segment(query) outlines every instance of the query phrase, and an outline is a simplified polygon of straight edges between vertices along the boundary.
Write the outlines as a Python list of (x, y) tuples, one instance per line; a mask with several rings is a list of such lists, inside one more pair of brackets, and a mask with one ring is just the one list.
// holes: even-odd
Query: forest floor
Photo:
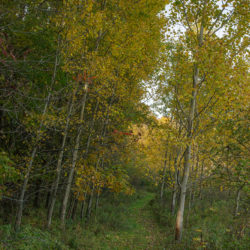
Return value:
[[(222, 199), (212, 202), (206, 202), (197, 200), (197, 203), (190, 214), (185, 224), (186, 228), (182, 242), (179, 244), (174, 243), (174, 226), (175, 218), (167, 208), (161, 211), (159, 204), (155, 198), (155, 193), (149, 191), (145, 189), (141, 189), (131, 196), (112, 194), (112, 198), (104, 195), (100, 202), (100, 206), (97, 212), (98, 217), (93, 216), (91, 221), (87, 224), (78, 218), (73, 221), (68, 219), (66, 229), (62, 230), (60, 226), (60, 221), (57, 214), (53, 222), (53, 226), (51, 230), (46, 230), (46, 210), (43, 208), (29, 210), (32, 211), (24, 217), (24, 221), (20, 231), (15, 233), (11, 224), (0, 225), (0, 249), (37, 250), (50, 249), (67, 250), (71, 249), (80, 250), (188, 250), (201, 249), (236, 250), (234, 249), (244, 250), (249, 249), (249, 230), (243, 233), (241, 225), (246, 225), (246, 212), (242, 209), (243, 216), (239, 216), (235, 219), (232, 215), (232, 205)], [(44, 224), (41, 223), (41, 218), (44, 218)]]
[(49, 249), (56, 249), (101, 250), (129, 250), (140, 249), (145, 250), (147, 249), (164, 250), (164, 237), (166, 230), (158, 224), (153, 213), (152, 209), (149, 204), (155, 197), (154, 193), (142, 190), (130, 198), (120, 201), (116, 204), (110, 204), (104, 201), (104, 207), (99, 207), (99, 219), (90, 223), (89, 225), (84, 225), (81, 221), (68, 222), (67, 230), (63, 231), (60, 228), (59, 221), (54, 221), (54, 225), (52, 231), (44, 230), (45, 226), (40, 224), (38, 218), (45, 217), (43, 210), (38, 210), (33, 214), (26, 218), (21, 230), (18, 234), (14, 233), (10, 225), (1, 226), (0, 231), (0, 249), (16, 249), (20, 250)]
[(131, 228), (130, 230), (114, 231), (107, 232), (103, 239), (103, 249), (117, 249), (121, 250), (130, 249), (159, 249), (164, 250), (164, 237), (165, 233), (163, 228), (156, 222), (153, 215), (152, 210), (149, 206), (149, 202), (154, 198), (154, 194), (147, 192), (143, 192), (138, 199), (134, 200), (127, 208), (128, 209), (128, 213), (127, 221)]

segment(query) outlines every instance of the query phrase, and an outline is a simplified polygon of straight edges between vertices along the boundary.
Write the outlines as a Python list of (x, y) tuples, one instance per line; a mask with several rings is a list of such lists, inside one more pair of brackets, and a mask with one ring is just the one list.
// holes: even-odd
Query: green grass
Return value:
[(154, 193), (144, 192), (139, 193), (138, 197), (130, 203), (126, 203), (125, 220), (123, 220), (123, 225), (119, 229), (115, 230), (110, 230), (110, 228), (104, 228), (105, 234), (102, 229), (101, 232), (93, 237), (93, 241), (87, 243), (86, 240), (84, 244), (85, 249), (102, 249), (113, 250), (117, 249), (121, 250), (132, 249), (163, 249), (164, 244), (161, 239), (162, 233), (158, 224), (154, 220), (151, 209), (148, 204), (154, 197)]
[(24, 224), (21, 231), (15, 235), (10, 225), (0, 226), (0, 236), (1, 240), (0, 249), (78, 249), (94, 249), (113, 250), (117, 249), (121, 250), (130, 249), (164, 249), (163, 238), (164, 232), (154, 219), (151, 208), (148, 204), (154, 197), (153, 193), (145, 191), (140, 191), (131, 197), (119, 196), (115, 197), (113, 204), (109, 204), (110, 197), (102, 201), (103, 205), (99, 208), (97, 218), (89, 223), (88, 225), (84, 225), (81, 221), (72, 222), (68, 222), (67, 229), (63, 232), (59, 226), (59, 221), (54, 221), (53, 228), (51, 231), (44, 230), (44, 225), (39, 225), (39, 221), (44, 216), (42, 210), (39, 211), (39, 219), (34, 214), (24, 219)]
[[(242, 201), (240, 215), (235, 218), (233, 215), (234, 199), (229, 199), (225, 197), (218, 197), (212, 202), (208, 200), (200, 200), (197, 198), (190, 211), (186, 208), (184, 219), (184, 227), (182, 241), (177, 244), (174, 240), (174, 236), (175, 230), (174, 226), (176, 217), (172, 215), (167, 204), (170, 204), (171, 196), (170, 193), (167, 197), (166, 207), (164, 209), (160, 206), (158, 198), (152, 202), (152, 210), (157, 221), (165, 228), (166, 233), (166, 249), (177, 250), (193, 250), (197, 249), (218, 250), (245, 250), (250, 249), (249, 233), (250, 233), (248, 226), (247, 228), (248, 214), (248, 210), (244, 209), (244, 205)], [(187, 198), (186, 204), (188, 204), (188, 200)]]
[(24, 222), (21, 231), (15, 235), (10, 225), (6, 225), (0, 226), (0, 249), (16, 249), (20, 250), (47, 249), (112, 250), (142, 249), (157, 250), (193, 250), (197, 249), (218, 250), (248, 250), (250, 245), (249, 238), (249, 229), (242, 230), (242, 225), (246, 225), (247, 214), (245, 214), (248, 210), (242, 206), (241, 215), (236, 218), (232, 216), (233, 201), (220, 199), (216, 200), (212, 203), (205, 200), (197, 200), (190, 213), (185, 215), (183, 238), (181, 242), (177, 244), (174, 240), (174, 233), (175, 217), (171, 214), (168, 206), (171, 196), (167, 197), (166, 207), (162, 209), (154, 193), (145, 190), (141, 190), (129, 197), (124, 195), (114, 195), (110, 194), (100, 200), (100, 206), (97, 216), (92, 218), (92, 221), (85, 225), (81, 220), (71, 221), (67, 221), (67, 226), (65, 232), (60, 229), (59, 220), (54, 219), (52, 229), (49, 231), (45, 229), (46, 215), (45, 211), (41, 209), (36, 211), (32, 210), (29, 216), (24, 217)]

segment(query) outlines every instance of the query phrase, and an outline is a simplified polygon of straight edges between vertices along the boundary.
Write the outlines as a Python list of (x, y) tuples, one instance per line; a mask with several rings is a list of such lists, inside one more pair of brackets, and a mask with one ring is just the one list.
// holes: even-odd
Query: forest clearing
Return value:
[(0, 218), (0, 249), (119, 249), (171, 249), (250, 250), (249, 211), (250, 144), (249, 119), (250, 90), (249, 77), (249, 33), (250, 5), (249, 0), (31, 0), (2, 0), (0, 4)]

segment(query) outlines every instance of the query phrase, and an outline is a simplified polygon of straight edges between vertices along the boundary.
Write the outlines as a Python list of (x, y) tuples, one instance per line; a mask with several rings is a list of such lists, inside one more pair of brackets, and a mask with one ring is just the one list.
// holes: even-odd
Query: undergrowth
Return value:
[[(246, 250), (250, 248), (248, 221), (248, 210), (243, 208), (246, 206), (242, 204), (241, 213), (236, 217), (233, 216), (234, 199), (223, 200), (224, 197), (219, 197), (211, 202), (210, 200), (201, 200), (197, 199), (193, 204), (190, 210), (186, 207), (184, 225), (184, 230), (181, 243), (176, 243), (174, 240), (176, 213), (173, 216), (169, 208), (166, 204), (171, 204), (171, 193), (168, 193), (166, 198), (165, 205), (160, 204), (158, 196), (154, 201), (151, 202), (151, 208), (158, 223), (165, 227), (165, 230), (169, 232), (166, 239), (166, 249), (179, 249), (192, 250), (196, 249), (219, 250)], [(188, 199), (186, 203), (188, 205)]]

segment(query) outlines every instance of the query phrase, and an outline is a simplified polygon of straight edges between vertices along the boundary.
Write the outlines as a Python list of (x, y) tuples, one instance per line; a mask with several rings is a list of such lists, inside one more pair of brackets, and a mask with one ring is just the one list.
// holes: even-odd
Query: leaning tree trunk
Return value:
[(74, 104), (74, 100), (76, 91), (76, 89), (74, 89), (70, 103), (66, 120), (66, 124), (64, 129), (62, 143), (58, 159), (57, 163), (56, 174), (56, 179), (53, 186), (51, 202), (49, 207), (48, 214), (47, 223), (47, 227), (50, 228), (52, 220), (52, 217), (56, 200), (56, 197), (60, 180), (62, 168), (62, 163), (66, 141), (68, 135), (69, 123), (73, 108)]
[[(103, 142), (103, 138), (105, 138), (107, 130), (108, 122), (109, 124), (110, 107), (112, 106), (115, 95), (115, 88), (113, 88), (113, 91), (110, 102), (106, 109), (106, 116), (104, 121), (103, 124), (101, 132), (101, 138), (102, 138), (100, 142), (100, 146), (103, 146), (104, 140)], [(91, 191), (90, 198), (88, 204), (86, 216), (87, 221), (90, 219), (92, 211), (92, 207), (95, 191), (95, 186), (93, 182), (93, 186)], [(103, 156), (99, 155), (98, 160), (97, 159), (95, 170), (97, 171), (99, 167), (100, 161), (103, 168)]]
[(17, 215), (15, 225), (15, 230), (19, 230), (21, 223), (23, 211), (23, 207), (24, 199), (27, 188), (28, 183), (30, 174), (36, 154), (38, 148), (38, 144), (41, 138), (41, 130), (43, 126), (43, 120), (48, 108), (50, 100), (52, 93), (52, 86), (54, 85), (56, 77), (58, 62), (59, 43), (59, 39), (58, 41), (58, 45), (55, 58), (54, 68), (52, 76), (50, 90), (48, 95), (46, 99), (45, 105), (43, 111), (41, 120), (38, 131), (38, 135), (36, 136), (35, 145), (32, 151), (32, 152), (28, 166), (25, 173), (24, 180), (21, 192), (19, 198), (19, 206), (17, 211)]
[(67, 207), (68, 201), (72, 183), (74, 172), (77, 161), (80, 142), (83, 126), (84, 113), (87, 96), (88, 88), (88, 83), (86, 80), (85, 87), (85, 92), (83, 96), (79, 121), (80, 124), (77, 133), (77, 138), (76, 136), (75, 146), (73, 151), (73, 155), (72, 164), (69, 174), (64, 197), (62, 206), (61, 217), (61, 225), (64, 226)]
[[(15, 230), (19, 230), (21, 223), (23, 211), (24, 196), (25, 196), (26, 191), (29, 179), (30, 174), (33, 164), (36, 154), (38, 147), (38, 143), (40, 140), (41, 134), (40, 136), (40, 131), (43, 125), (43, 118), (42, 121), (40, 124), (37, 138), (35, 144), (34, 148), (33, 148), (31, 156), (24, 178), (24, 180), (19, 198), (19, 203), (16, 220), (15, 225)], [(49, 94), (44, 108), (43, 115), (46, 113), (50, 98), (51, 94), (50, 92)]]

